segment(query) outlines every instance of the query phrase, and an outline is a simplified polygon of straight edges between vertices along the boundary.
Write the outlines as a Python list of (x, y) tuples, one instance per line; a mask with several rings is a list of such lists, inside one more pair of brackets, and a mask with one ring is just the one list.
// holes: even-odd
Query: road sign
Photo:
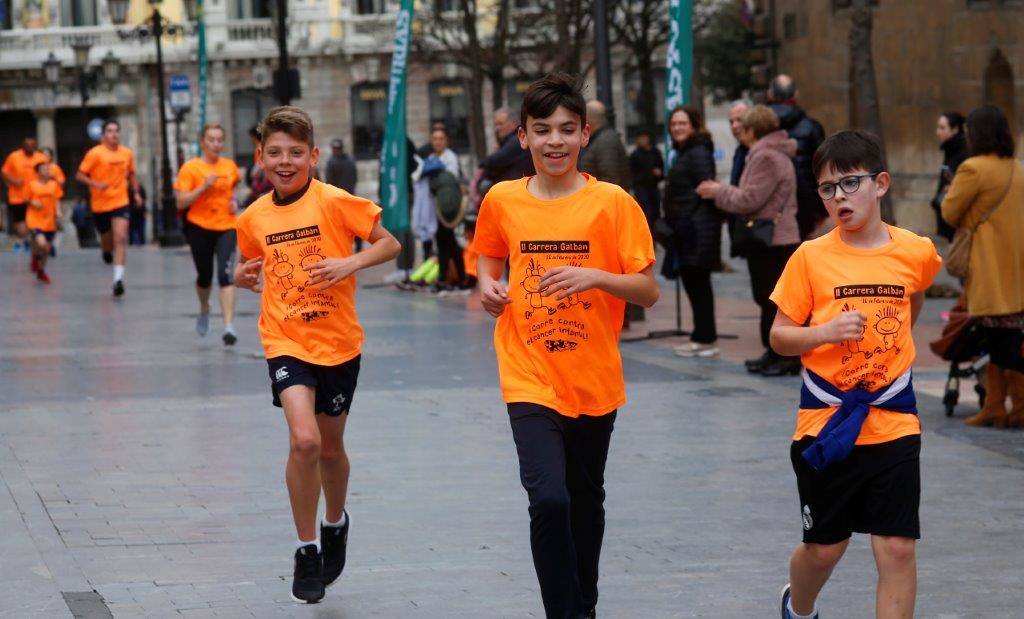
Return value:
[(172, 74), (169, 78), (170, 105), (173, 112), (177, 114), (187, 112), (191, 107), (192, 101), (191, 88), (188, 76), (184, 74)]

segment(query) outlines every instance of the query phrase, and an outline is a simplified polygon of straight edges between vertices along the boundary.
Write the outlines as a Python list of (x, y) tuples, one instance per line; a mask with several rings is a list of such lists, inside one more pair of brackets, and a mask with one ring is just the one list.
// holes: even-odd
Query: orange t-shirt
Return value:
[[(843, 311), (859, 311), (868, 317), (862, 339), (822, 345), (801, 355), (804, 366), (845, 392), (859, 386), (873, 392), (883, 388), (910, 369), (915, 359), (915, 348), (911, 331), (911, 295), (929, 288), (942, 263), (931, 240), (894, 226), (888, 226), (891, 242), (879, 248), (863, 249), (845, 244), (836, 228), (823, 237), (803, 243), (791, 257), (771, 297), (783, 313), (798, 324), (820, 325), (834, 319)], [(917, 415), (886, 411), (871, 407), (856, 443), (860, 445), (881, 443), (920, 433), (920, 423)], [(821, 409), (800, 409), (794, 440), (819, 434), (836, 407)]]
[(331, 366), (343, 363), (359, 355), (363, 339), (363, 332), (358, 322), (355, 303), (356, 278), (352, 276), (324, 291), (319, 290), (320, 284), (307, 289), (309, 276), (301, 267), (328, 258), (343, 258), (351, 255), (355, 236), (367, 239), (380, 216), (381, 208), (368, 200), (352, 196), (343, 190), (313, 179), (301, 197), (284, 205), (275, 204), (272, 192), (259, 197), (237, 220), (237, 235), (240, 253), (245, 258), (263, 257), (263, 285), (259, 323), (260, 336), (268, 359), (286, 355), (314, 364)]
[(2, 167), (2, 172), (10, 177), (23, 181), (22, 186), (17, 187), (8, 183), (8, 203), (13, 204), (24, 204), (29, 200), (28, 183), (38, 178), (34, 166), (47, 161), (47, 157), (41, 151), (35, 151), (32, 155), (28, 155), (20, 148), (8, 154)]
[(31, 230), (39, 230), (45, 232), (56, 232), (56, 214), (58, 202), (64, 193), (58, 182), (51, 178), (48, 182), (44, 183), (38, 180), (31, 181), (28, 186), (28, 201), (37, 200), (42, 204), (42, 209), (29, 204), (26, 210), (26, 226)]
[(64, 185), (66, 181), (66, 177), (65, 174), (60, 166), (54, 163), (50, 163), (50, 173), (52, 178), (57, 181), (59, 185)]
[(626, 402), (625, 387), (618, 341), (626, 302), (610, 294), (594, 289), (557, 301), (556, 296), (542, 297), (538, 281), (547, 270), (559, 266), (580, 266), (620, 274), (637, 273), (654, 264), (655, 257), (651, 235), (643, 212), (632, 197), (617, 186), (586, 176), (586, 185), (572, 195), (554, 200), (542, 200), (531, 195), (526, 187), (530, 177), (496, 184), (489, 190), (481, 206), (472, 247), (482, 255), (509, 259), (510, 277), (508, 294), (512, 302), (497, 320), (494, 337), (504, 401), (538, 403), (569, 417), (606, 415)]
[(472, 277), (477, 277), (477, 264), (478, 254), (471, 239), (470, 241), (463, 250), (463, 257), (466, 275)]
[(216, 164), (211, 165), (202, 158), (194, 158), (185, 163), (179, 171), (175, 187), (178, 191), (189, 192), (201, 186), (209, 174), (217, 174), (217, 179), (213, 185), (201, 194), (189, 207), (187, 217), (189, 222), (204, 229), (214, 231), (223, 231), (235, 228), (235, 217), (231, 209), (234, 188), (240, 179), (238, 168), (234, 161), (220, 156)]
[(90, 188), (90, 208), (95, 213), (109, 212), (129, 205), (128, 183), (127, 178), (129, 174), (134, 172), (134, 162), (133, 151), (120, 144), (115, 151), (100, 143), (87, 152), (78, 169), (95, 181), (108, 183), (107, 187), (103, 189)]

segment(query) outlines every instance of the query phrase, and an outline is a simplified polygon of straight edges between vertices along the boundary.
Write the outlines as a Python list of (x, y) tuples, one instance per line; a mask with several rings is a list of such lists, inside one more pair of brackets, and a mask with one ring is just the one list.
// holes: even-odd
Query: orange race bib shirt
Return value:
[(184, 192), (190, 192), (202, 185), (206, 178), (211, 174), (217, 174), (217, 179), (213, 185), (205, 191), (190, 205), (187, 215), (188, 222), (210, 231), (225, 231), (235, 228), (236, 218), (231, 209), (234, 188), (240, 179), (238, 168), (234, 161), (220, 156), (216, 164), (211, 165), (202, 158), (194, 158), (185, 163), (179, 171), (174, 189)]
[(55, 232), (57, 228), (56, 223), (56, 214), (58, 202), (64, 193), (58, 182), (52, 178), (45, 184), (38, 180), (31, 181), (28, 186), (28, 201), (36, 200), (42, 204), (42, 209), (29, 204), (26, 210), (26, 226), (31, 230), (39, 230), (45, 232)]
[[(805, 367), (845, 392), (857, 387), (877, 392), (911, 369), (916, 353), (911, 331), (911, 295), (929, 288), (942, 263), (931, 240), (894, 226), (888, 226), (891, 239), (885, 246), (871, 249), (856, 248), (843, 242), (837, 228), (817, 239), (803, 243), (790, 259), (771, 296), (781, 312), (796, 323), (814, 326), (829, 322), (845, 311), (860, 311), (868, 318), (861, 338), (836, 344), (825, 344), (803, 354), (802, 361)], [(877, 444), (920, 433), (919, 416), (871, 408), (856, 445)], [(794, 440), (817, 435), (837, 408), (799, 409)]]
[(241, 255), (249, 259), (259, 257), (263, 258), (261, 308), (258, 326), (267, 359), (287, 355), (317, 365), (333, 366), (349, 361), (360, 354), (363, 337), (355, 306), (356, 277), (352, 276), (324, 291), (308, 284), (310, 277), (302, 268), (327, 258), (343, 258), (351, 256), (355, 237), (367, 239), (380, 216), (381, 208), (370, 201), (353, 196), (342, 190), (313, 179), (298, 199), (285, 204), (275, 204), (272, 192), (257, 199), (237, 220), (237, 237)]
[(107, 187), (100, 189), (90, 187), (90, 206), (92, 211), (96, 213), (110, 212), (129, 205), (128, 183), (127, 176), (135, 171), (133, 151), (120, 144), (115, 151), (100, 143), (87, 152), (80, 165), (79, 171), (87, 175), (94, 181), (107, 183)]
[(508, 292), (511, 302), (497, 321), (494, 338), (504, 402), (528, 402), (543, 405), (569, 417), (608, 415), (627, 401), (618, 341), (626, 302), (596, 288), (556, 301), (557, 295), (543, 297), (540, 282), (543, 275), (554, 267), (573, 266), (599, 269), (616, 274), (638, 273), (655, 263), (654, 248), (645, 216), (633, 198), (620, 187), (586, 176), (586, 185), (572, 195), (554, 200), (541, 200), (531, 195), (526, 187), (530, 177), (496, 184), (489, 190), (481, 206), (472, 248), (481, 255), (508, 259), (510, 270)]
[(31, 155), (26, 155), (23, 149), (19, 148), (8, 155), (2, 167), (2, 172), (11, 177), (23, 181), (23, 186), (17, 187), (8, 183), (8, 203), (16, 205), (26, 203), (29, 199), (28, 184), (38, 178), (34, 166), (47, 161), (47, 157), (40, 151), (36, 151)]

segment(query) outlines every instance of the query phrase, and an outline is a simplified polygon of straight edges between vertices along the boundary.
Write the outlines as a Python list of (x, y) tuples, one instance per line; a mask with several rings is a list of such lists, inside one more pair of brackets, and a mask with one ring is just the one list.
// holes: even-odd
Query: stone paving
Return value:
[[(238, 347), (221, 346), (217, 316), (207, 339), (195, 336), (191, 262), (182, 250), (131, 249), (124, 300), (110, 299), (109, 272), (96, 251), (68, 251), (52, 264), (53, 285), (45, 287), (31, 279), (24, 256), (0, 254), (0, 483), (0, 617), (110, 616), (123, 617), (543, 617), (530, 557), (525, 494), (519, 485), (515, 451), (498, 390), (489, 319), (472, 298), (438, 298), (380, 288), (360, 290), (359, 308), (369, 341), (346, 441), (353, 464), (349, 506), (353, 519), (348, 567), (322, 604), (306, 607), (289, 601), (289, 587), (294, 535), (282, 476), (288, 436), (280, 410), (273, 408), (255, 330), (256, 296), (241, 294)], [(667, 342), (622, 343), (630, 396), (613, 435), (607, 478), (608, 525), (602, 564), (600, 616), (618, 618), (705, 617), (744, 618), (773, 617), (789, 553), (800, 537), (800, 520), (788, 451), (798, 380), (749, 377), (739, 362), (743, 350), (757, 348), (745, 270), (715, 276), (727, 328), (743, 336), (718, 360), (685, 360), (673, 356)], [(923, 517), (918, 617), (1021, 617), (1024, 609), (1024, 433), (964, 428), (958, 418), (946, 419), (936, 398), (924, 394)], [(867, 539), (858, 536), (820, 601), (825, 617), (871, 617), (874, 570)], [(649, 322), (664, 321), (673, 308), (669, 285)], [(929, 301), (924, 328), (936, 329), (938, 312), (950, 303)], [(926, 375), (941, 377), (943, 365), (921, 353)]]

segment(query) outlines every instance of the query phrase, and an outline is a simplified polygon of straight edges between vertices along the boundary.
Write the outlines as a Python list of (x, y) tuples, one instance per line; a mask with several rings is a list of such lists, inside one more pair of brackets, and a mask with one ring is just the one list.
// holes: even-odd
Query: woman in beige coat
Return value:
[[(943, 217), (952, 227), (973, 229), (968, 276), (964, 282), (969, 314), (981, 319), (989, 341), (990, 359), (986, 377), (987, 397), (981, 411), (965, 421), (968, 425), (979, 426), (1018, 427), (1024, 425), (1024, 355), (1022, 337), (1024, 330), (1024, 168), (1014, 158), (1014, 145), (1005, 114), (996, 106), (984, 106), (973, 110), (967, 119), (966, 126), (970, 157), (959, 167), (941, 207)], [(1008, 394), (1013, 408), (1008, 412), (1005, 403)]]

